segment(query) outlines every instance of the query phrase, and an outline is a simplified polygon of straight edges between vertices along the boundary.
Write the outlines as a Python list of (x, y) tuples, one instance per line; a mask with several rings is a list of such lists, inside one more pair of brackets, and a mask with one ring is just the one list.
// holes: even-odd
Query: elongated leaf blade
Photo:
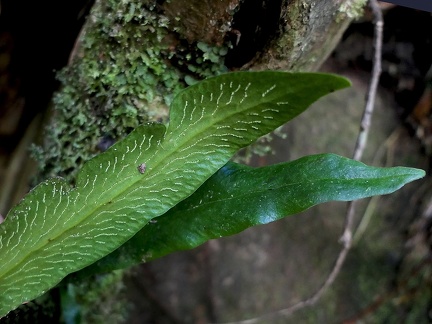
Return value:
[(139, 127), (125, 139), (87, 163), (78, 174), (76, 188), (71, 188), (61, 179), (50, 180), (38, 186), (17, 206), (13, 208), (0, 228), (0, 317), (21, 303), (34, 298), (52, 287), (68, 274), (89, 265), (114, 250), (130, 238), (152, 219), (161, 215), (194, 192), (202, 183), (226, 163), (236, 151), (301, 113), (313, 102), (325, 94), (350, 85), (346, 79), (336, 76), (312, 73), (256, 72), (237, 72), (206, 80), (181, 92), (173, 101), (170, 113), (170, 123), (167, 129), (162, 125), (147, 125)]
[(194, 194), (177, 205), (158, 219), (156, 223), (149, 224), (117, 250), (72, 277), (74, 279), (92, 274), (131, 266), (146, 261), (155, 259), (176, 251), (194, 248), (209, 240), (236, 234), (250, 227), (275, 221), (284, 217), (301, 212), (315, 205), (330, 201), (348, 201), (392, 193), (408, 183), (424, 176), (426, 172), (418, 169), (402, 167), (385, 168), (369, 167), (362, 163), (332, 154), (321, 154), (301, 158), (295, 161), (266, 167), (254, 168), (229, 162), (197, 190)]

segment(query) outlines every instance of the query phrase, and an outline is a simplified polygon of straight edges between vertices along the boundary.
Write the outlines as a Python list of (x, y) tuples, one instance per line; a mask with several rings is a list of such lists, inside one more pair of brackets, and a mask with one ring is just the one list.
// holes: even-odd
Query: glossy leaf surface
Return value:
[(176, 251), (191, 249), (211, 239), (233, 235), (253, 226), (268, 223), (305, 210), (315, 205), (330, 201), (348, 201), (392, 193), (408, 183), (424, 176), (424, 170), (403, 167), (383, 168), (371, 167), (359, 162), (333, 154), (321, 154), (301, 158), (296, 161), (258, 168), (254, 168), (230, 162), (209, 179), (191, 196), (184, 200), (158, 219), (157, 222), (149, 224), (120, 248), (74, 276), (84, 276), (125, 267), (155, 259)]
[(21, 303), (32, 299), (48, 290), (70, 273), (86, 267), (114, 250), (134, 235), (152, 219), (161, 215), (190, 195), (204, 182), (226, 163), (238, 149), (249, 144), (302, 112), (312, 103), (323, 95), (349, 85), (347, 80), (337, 76), (315, 73), (251, 72), (238, 72), (223, 75), (203, 81), (181, 92), (175, 97), (171, 106), (169, 127), (156, 124), (140, 126), (124, 140), (112, 146), (109, 150), (86, 163), (78, 175), (75, 188), (71, 188), (62, 179), (51, 179), (39, 185), (23, 199), (21, 203), (10, 211), (0, 229), (0, 317)]

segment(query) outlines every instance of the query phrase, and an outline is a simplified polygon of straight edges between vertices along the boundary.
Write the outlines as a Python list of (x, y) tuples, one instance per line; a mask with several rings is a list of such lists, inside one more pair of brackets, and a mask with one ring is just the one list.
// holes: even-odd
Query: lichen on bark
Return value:
[(274, 69), (304, 71), (310, 71), (318, 69), (328, 56), (337, 44), (351, 21), (359, 15), (362, 11), (365, 4), (365, 0), (349, 0), (345, 1), (335, 0), (324, 0), (320, 1), (302, 0), (296, 0), (292, 1), (284, 0), (282, 3), (282, 9), (280, 19), (279, 31), (274, 39), (270, 41), (262, 53), (254, 61), (253, 68), (259, 70)]

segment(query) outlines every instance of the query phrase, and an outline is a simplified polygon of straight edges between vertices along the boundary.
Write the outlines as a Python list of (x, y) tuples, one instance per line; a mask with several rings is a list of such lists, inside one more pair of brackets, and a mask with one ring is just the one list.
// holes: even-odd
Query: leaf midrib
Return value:
[[(286, 190), (287, 187), (300, 185), (304, 186), (307, 182), (310, 186), (311, 184), (324, 183), (331, 181), (337, 181), (340, 183), (345, 183), (355, 181), (384, 181), (388, 179), (402, 178), (413, 177), (413, 174), (406, 174), (402, 175), (401, 174), (394, 176), (388, 176), (376, 178), (352, 178), (348, 179), (330, 178), (322, 178), (315, 181), (308, 181), (308, 180), (292, 182), (288, 184), (284, 184), (265, 189), (250, 191), (249, 193), (237, 194), (233, 197), (220, 198), (216, 199), (208, 200), (197, 205), (193, 206), (188, 206), (187, 208), (176, 211), (177, 212), (182, 212), (196, 209), (218, 203), (226, 202), (227, 201), (240, 200), (243, 198), (261, 194), (271, 191), (275, 190), (276, 191), (282, 189)], [(399, 188), (403, 185), (398, 185)], [(226, 192), (230, 195), (232, 193)]]
[[(252, 103), (243, 106), (244, 108), (240, 111), (237, 109), (228, 110), (223, 108), (227, 106), (225, 103), (218, 108), (227, 113), (224, 114), (218, 114), (218, 118), (214, 118), (208, 119), (205, 128), (201, 128), (195, 127), (196, 131), (189, 132), (187, 136), (183, 136), (179, 143), (177, 142), (176, 150), (168, 150), (163, 148), (163, 144), (175, 138), (175, 134), (181, 132), (181, 127), (170, 133), (168, 126), (151, 159), (154, 158), (157, 160), (151, 162), (152, 167), (146, 173), (150, 177), (152, 171), (164, 165), (164, 162), (174, 155), (184, 147), (189, 145), (190, 141), (206, 129), (210, 129), (224, 120), (237, 114), (243, 113), (261, 104), (262, 102), (257, 104)], [(140, 178), (138, 177), (131, 182), (115, 195), (98, 202), (96, 207), (82, 216), (77, 218), (76, 222), (70, 223), (71, 225), (58, 231), (57, 235), (55, 231), (50, 232), (50, 240), (42, 239), (40, 245), (36, 244), (35, 248), (27, 250), (30, 251), (25, 255), (8, 270), (7, 268), (0, 274), (0, 278), (6, 277), (9, 273), (28, 260), (32, 254), (38, 251), (46, 249), (50, 245), (58, 242), (59, 238), (67, 232), (77, 226), (85, 222), (102, 208), (110, 201), (113, 205), (116, 200), (123, 197), (131, 187), (142, 181), (144, 181), (149, 177)], [(142, 224), (141, 228), (145, 226), (155, 216), (150, 218)], [(74, 190), (78, 190), (78, 187), (75, 187), (66, 192), (69, 194)], [(165, 152), (165, 156), (161, 157), (161, 152)], [(212, 175), (210, 174), (207, 178), (202, 181), (203, 182)], [(165, 171), (169, 171), (170, 165)], [(88, 261), (89, 265), (92, 261)], [(161, 216), (164, 212), (161, 212)], [(166, 212), (169, 208), (164, 211)]]

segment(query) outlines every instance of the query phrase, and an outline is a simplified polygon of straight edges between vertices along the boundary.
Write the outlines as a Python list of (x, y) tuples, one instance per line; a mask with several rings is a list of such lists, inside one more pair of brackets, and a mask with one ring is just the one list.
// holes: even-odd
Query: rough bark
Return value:
[(299, 0), (255, 1), (224, 0), (215, 2), (209, 1), (197, 1), (178, 0), (164, 3), (163, 7), (164, 13), (171, 21), (175, 21), (175, 28), (179, 28), (181, 38), (187, 39), (190, 43), (199, 42), (204, 42), (208, 44), (222, 45), (228, 38), (235, 44), (227, 55), (228, 66), (239, 68), (313, 70), (319, 67), (339, 41), (340, 37), (352, 18), (360, 15), (365, 1), (361, 0), (342, 1), (338, 0), (306, 1)]
[(54, 98), (55, 117), (53, 121), (54, 127), (49, 129), (44, 150), (36, 151), (41, 167), (41, 178), (62, 175), (72, 181), (82, 163), (114, 141), (122, 137), (140, 123), (150, 120), (165, 120), (167, 116), (167, 107), (173, 95), (186, 85), (203, 78), (236, 69), (314, 70), (324, 61), (353, 17), (361, 11), (364, 0), (342, 1), (338, 0), (304, 1), (222, 0), (218, 1), (178, 0), (165, 1), (137, 0), (97, 0), (73, 52), (69, 66), (60, 73), (63, 88)]

